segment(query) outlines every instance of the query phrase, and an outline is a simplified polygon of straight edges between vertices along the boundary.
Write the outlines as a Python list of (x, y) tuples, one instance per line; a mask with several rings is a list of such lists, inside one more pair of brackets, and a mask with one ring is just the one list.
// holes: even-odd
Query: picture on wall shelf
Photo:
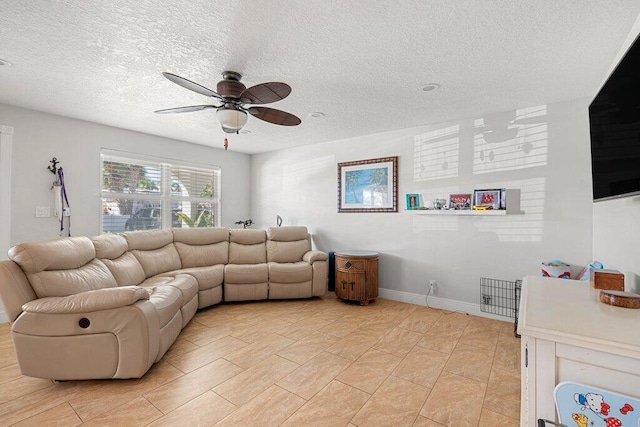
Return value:
[(449, 194), (449, 209), (460, 210), (470, 210), (472, 205), (471, 200), (471, 193), (466, 193), (462, 194)]
[(398, 212), (397, 199), (397, 174), (398, 156), (390, 157), (338, 163), (337, 173), (338, 177), (338, 213), (353, 212), (370, 212), (374, 213), (383, 212)]
[(419, 209), (420, 207), (420, 201), (419, 194), (406, 194), (406, 209), (409, 210)]
[(505, 204), (503, 199), (504, 189), (488, 189), (486, 190), (474, 190), (474, 201), (473, 206), (478, 207), (484, 209), (504, 209)]

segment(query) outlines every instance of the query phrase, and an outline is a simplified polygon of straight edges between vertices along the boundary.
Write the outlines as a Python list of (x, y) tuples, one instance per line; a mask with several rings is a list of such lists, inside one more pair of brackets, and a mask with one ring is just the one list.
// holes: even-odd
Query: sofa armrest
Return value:
[(108, 288), (84, 292), (64, 297), (50, 297), (38, 299), (26, 303), (22, 306), (23, 312), (34, 313), (61, 314), (87, 313), (118, 308), (131, 305), (140, 300), (149, 299), (150, 295), (147, 289), (137, 286), (126, 286), (128, 287)]
[(306, 263), (312, 264), (317, 261), (325, 261), (328, 259), (328, 255), (324, 252), (320, 251), (312, 251), (314, 250), (306, 252), (303, 256), (303, 261), (308, 262)]

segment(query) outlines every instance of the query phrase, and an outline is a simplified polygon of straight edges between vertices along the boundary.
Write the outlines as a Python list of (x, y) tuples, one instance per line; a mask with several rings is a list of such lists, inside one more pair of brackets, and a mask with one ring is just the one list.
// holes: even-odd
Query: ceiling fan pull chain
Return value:
[(224, 144), (225, 152), (228, 148), (228, 140), (226, 136), (224, 139)]

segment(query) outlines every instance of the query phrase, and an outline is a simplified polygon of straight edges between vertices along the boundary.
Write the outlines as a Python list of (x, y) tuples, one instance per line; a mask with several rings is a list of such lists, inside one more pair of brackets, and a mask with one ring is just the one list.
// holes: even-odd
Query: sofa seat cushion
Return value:
[(149, 300), (154, 306), (158, 315), (160, 328), (165, 327), (174, 317), (178, 313), (183, 304), (183, 297), (180, 289), (174, 286), (166, 285), (161, 286), (157, 286), (151, 289), (151, 294)]
[(306, 262), (300, 261), (301, 262), (289, 263), (280, 263), (272, 262), (268, 263), (269, 277), (269, 282), (280, 283), (298, 283), (311, 281), (313, 275), (312, 266)]
[(241, 284), (264, 283), (268, 282), (268, 267), (266, 263), (262, 264), (227, 264), (224, 269), (224, 278), (225, 284)]
[(183, 306), (190, 302), (199, 290), (197, 281), (193, 276), (186, 274), (178, 274), (174, 276), (155, 276), (144, 281), (140, 286), (151, 289), (168, 286), (173, 287), (179, 290), (182, 296), (182, 301), (181, 306)]
[(224, 277), (224, 271), (225, 265), (222, 264), (201, 267), (185, 268), (160, 274), (156, 277), (173, 277), (179, 274), (187, 274), (195, 277), (199, 290), (205, 290), (217, 287), (222, 285)]

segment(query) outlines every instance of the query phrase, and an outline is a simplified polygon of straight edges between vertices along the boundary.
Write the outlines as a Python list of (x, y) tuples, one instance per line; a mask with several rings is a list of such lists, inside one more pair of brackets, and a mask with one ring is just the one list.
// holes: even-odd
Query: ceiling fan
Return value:
[[(246, 124), (248, 117), (247, 113), (266, 122), (284, 126), (295, 126), (300, 124), (301, 120), (295, 115), (276, 109), (260, 106), (245, 106), (256, 104), (269, 104), (286, 98), (291, 92), (291, 87), (285, 83), (279, 82), (266, 82), (248, 88), (240, 82), (242, 74), (232, 71), (224, 71), (222, 75), (223, 79), (217, 83), (217, 92), (177, 75), (167, 72), (162, 73), (165, 78), (178, 85), (203, 95), (215, 98), (218, 103), (217, 105), (197, 105), (165, 109), (154, 111), (161, 114), (190, 112), (216, 108), (216, 116), (221, 125), (222, 129), (225, 133), (239, 133), (240, 129)], [(225, 150), (228, 142), (225, 137)]]

